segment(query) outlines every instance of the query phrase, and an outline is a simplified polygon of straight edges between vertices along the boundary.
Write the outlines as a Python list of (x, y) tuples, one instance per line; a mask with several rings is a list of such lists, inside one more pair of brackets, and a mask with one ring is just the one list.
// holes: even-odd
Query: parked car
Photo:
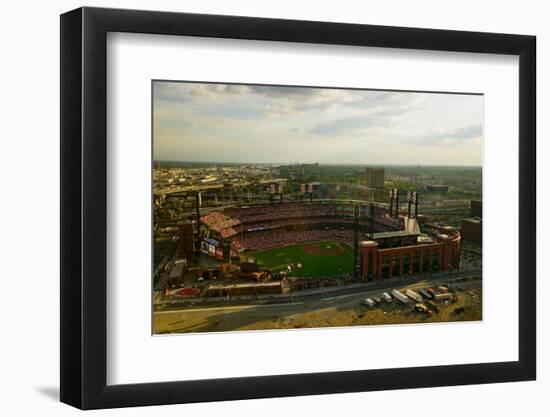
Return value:
[(389, 293), (385, 292), (382, 295), (382, 296), (386, 302), (391, 303), (393, 300), (392, 296)]
[(415, 303), (414, 309), (416, 312), (423, 313), (427, 313), (428, 309), (425, 305), (421, 303), (417, 303), (416, 305)]
[(367, 298), (361, 301), (362, 306), (363, 305), (369, 307), (374, 307), (375, 303), (375, 301), (370, 298)]

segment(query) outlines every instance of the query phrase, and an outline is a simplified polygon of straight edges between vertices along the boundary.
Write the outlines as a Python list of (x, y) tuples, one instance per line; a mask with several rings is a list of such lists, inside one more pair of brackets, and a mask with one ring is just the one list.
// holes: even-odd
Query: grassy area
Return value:
[(293, 269), (292, 276), (301, 277), (335, 276), (336, 275), (353, 273), (353, 249), (349, 246), (341, 242), (324, 242), (319, 243), (294, 245), (251, 253), (250, 256), (256, 259), (258, 263), (275, 272), (286, 270), (288, 265), (301, 263), (302, 267)]

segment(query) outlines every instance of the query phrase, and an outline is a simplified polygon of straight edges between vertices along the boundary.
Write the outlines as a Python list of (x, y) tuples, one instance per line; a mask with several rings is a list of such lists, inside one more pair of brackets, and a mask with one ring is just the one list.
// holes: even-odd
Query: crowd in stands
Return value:
[[(232, 250), (238, 252), (244, 249), (253, 250), (260, 250), (290, 244), (326, 240), (339, 240), (352, 242), (354, 233), (350, 230), (303, 230), (289, 231), (287, 226), (298, 225), (316, 225), (345, 223), (350, 225), (354, 222), (353, 203), (322, 202), (286, 203), (279, 203), (257, 205), (245, 207), (233, 207), (211, 213), (201, 217), (202, 223), (225, 239), (230, 239)], [(404, 228), (403, 218), (396, 219), (386, 216), (387, 210), (386, 206), (374, 205), (375, 231), (383, 231), (400, 230)], [(369, 227), (370, 206), (363, 204), (360, 208), (360, 219), (359, 224), (364, 227)], [(261, 230), (268, 227), (270, 230)]]
[(255, 251), (269, 249), (282, 246), (311, 242), (330, 241), (340, 241), (353, 245), (353, 230), (317, 230), (289, 231), (285, 229), (274, 229), (270, 230), (245, 234), (241, 237), (237, 236), (232, 239), (231, 244), (232, 250), (237, 251), (244, 249)]
[[(249, 223), (236, 228), (239, 232), (242, 226), (243, 232), (252, 231), (267, 227), (273, 228), (294, 225), (334, 224), (350, 224), (354, 223), (354, 218), (346, 217), (314, 216), (316, 217), (305, 217), (284, 219), (272, 220), (268, 220), (259, 222)], [(375, 229), (377, 231), (388, 231), (395, 230), (395, 226), (394, 222), (389, 223), (383, 218), (376, 218)], [(359, 223), (361, 226), (368, 227), (369, 223), (368, 219), (362, 219)]]
[(272, 220), (303, 217), (334, 216), (346, 216), (353, 217), (352, 205), (343, 205), (332, 203), (275, 203), (273, 204), (267, 204), (248, 207), (235, 207), (224, 210), (224, 214), (230, 217), (239, 219), (243, 223), (263, 222)]

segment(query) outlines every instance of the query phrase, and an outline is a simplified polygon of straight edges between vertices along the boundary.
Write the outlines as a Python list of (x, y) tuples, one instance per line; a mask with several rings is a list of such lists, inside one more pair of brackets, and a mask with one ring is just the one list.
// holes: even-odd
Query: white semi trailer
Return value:
[(424, 301), (422, 297), (418, 293), (413, 290), (409, 289), (407, 289), (405, 293), (408, 297), (419, 303), (421, 303)]
[(454, 296), (450, 293), (439, 293), (434, 295), (434, 299), (439, 301), (442, 300), (447, 300), (452, 298)]
[(403, 304), (408, 304), (410, 299), (398, 290), (392, 290), (392, 296)]

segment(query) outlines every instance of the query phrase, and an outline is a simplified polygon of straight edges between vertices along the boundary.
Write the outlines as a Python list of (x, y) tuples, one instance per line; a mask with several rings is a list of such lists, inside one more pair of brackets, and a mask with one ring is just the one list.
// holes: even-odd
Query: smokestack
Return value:
[(407, 215), (409, 219), (411, 216), (412, 197), (412, 194), (409, 190), (407, 193), (408, 207), (408, 213)]
[(390, 206), (389, 213), (391, 217), (393, 214), (393, 205), (394, 189), (390, 190)]
[(419, 198), (419, 194), (420, 193), (416, 192), (414, 194), (415, 211), (415, 215), (414, 217), (416, 218), (418, 214), (418, 208)]

